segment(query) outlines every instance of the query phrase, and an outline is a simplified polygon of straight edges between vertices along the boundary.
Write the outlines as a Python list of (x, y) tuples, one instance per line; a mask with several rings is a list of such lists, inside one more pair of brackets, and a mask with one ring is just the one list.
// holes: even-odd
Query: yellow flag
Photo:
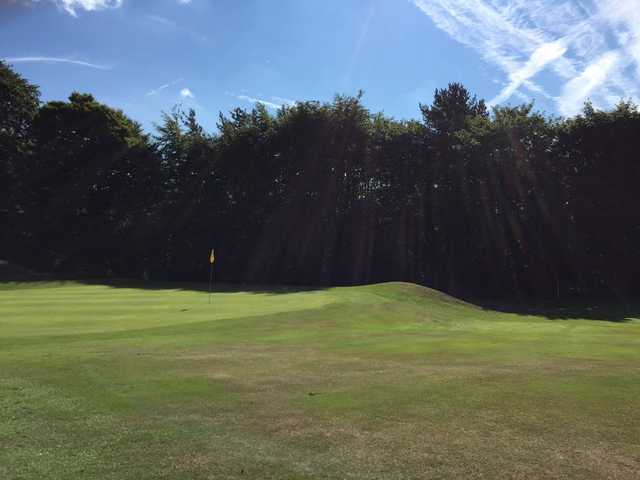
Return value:
[(213, 250), (212, 248), (209, 259), (210, 264), (214, 264), (215, 260), (214, 248)]

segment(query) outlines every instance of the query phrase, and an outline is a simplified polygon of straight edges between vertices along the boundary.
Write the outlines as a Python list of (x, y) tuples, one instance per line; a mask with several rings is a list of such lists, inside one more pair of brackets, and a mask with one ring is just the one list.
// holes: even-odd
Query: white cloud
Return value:
[(178, 0), (178, 3), (183, 5), (187, 5), (191, 3), (192, 0)]
[(164, 84), (147, 92), (144, 96), (152, 96), (157, 94), (164, 90), (181, 82), (185, 79), (181, 78), (180, 78), (165, 84)]
[(166, 26), (173, 28), (177, 28), (177, 23), (174, 21), (158, 15), (146, 15), (146, 19), (147, 18), (152, 21), (160, 24)]
[[(565, 86), (558, 106), (561, 114), (566, 115), (571, 115), (580, 110), (584, 103), (597, 88), (605, 83), (610, 74), (617, 73), (616, 68), (620, 63), (620, 53), (613, 51), (604, 54), (587, 67), (582, 73), (569, 81)], [(596, 95), (601, 95), (604, 93), (596, 91)]]
[(34, 4), (45, 2), (53, 3), (73, 16), (77, 16), (77, 10), (96, 11), (108, 9), (118, 8), (122, 6), (124, 0), (9, 0), (9, 4), (13, 1), (13, 3)]
[(285, 106), (293, 106), (297, 103), (295, 101), (288, 99), (274, 96), (270, 97), (270, 101), (242, 94), (243, 95), (232, 95), (237, 99), (255, 104), (262, 104), (269, 108), (277, 110)]
[[(503, 88), (490, 103), (501, 103), (513, 97), (522, 98), (527, 92), (554, 102), (559, 112), (568, 115), (576, 113), (588, 95), (596, 106), (609, 107), (621, 97), (638, 97), (640, 76), (640, 8), (637, 0), (409, 0), (433, 21), (435, 25), (460, 43), (476, 51), (483, 59), (499, 68), (505, 75)], [(544, 82), (539, 75), (544, 70), (554, 82)]]
[[(124, 0), (47, 0), (54, 3), (73, 16), (77, 16), (77, 10), (96, 11), (108, 9), (118, 8), (122, 6)], [(43, 0), (32, 0), (32, 3), (37, 3)]]
[(640, 81), (640, 5), (632, 0), (602, 0), (599, 4), (599, 13), (612, 26), (624, 52), (635, 61), (636, 76), (638, 81)]
[(14, 57), (6, 58), (3, 60), (10, 64), (27, 63), (63, 63), (82, 66), (102, 70), (109, 70), (111, 67), (78, 60), (56, 57), (32, 56), (34, 57)]
[(271, 96), (270, 99), (274, 102), (278, 104), (283, 105), (296, 106), (297, 102), (293, 100), (281, 97), (275, 96)]
[(508, 76), (510, 82), (489, 104), (499, 104), (510, 98), (524, 83), (546, 67), (547, 65), (563, 56), (567, 49), (562, 39), (555, 42), (544, 43), (533, 52), (527, 62), (520, 68), (510, 72)]
[(61, 0), (62, 5), (67, 11), (73, 15), (75, 15), (75, 10), (80, 8), (89, 11), (93, 11), (114, 8), (118, 8), (122, 6), (123, 0)]
[(180, 95), (184, 98), (188, 98), (195, 99), (195, 96), (192, 91), (188, 88), (183, 88), (182, 90), (181, 88)]

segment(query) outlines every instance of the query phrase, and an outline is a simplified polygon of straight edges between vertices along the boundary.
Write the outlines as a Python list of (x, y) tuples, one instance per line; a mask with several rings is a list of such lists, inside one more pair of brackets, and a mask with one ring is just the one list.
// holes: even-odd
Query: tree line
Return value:
[(432, 103), (420, 105), (422, 120), (400, 121), (366, 109), (358, 96), (336, 96), (332, 102), (303, 101), (271, 113), (262, 105), (220, 114), (215, 134), (204, 130), (192, 110), (165, 112), (152, 135), (120, 111), (98, 102), (90, 94), (72, 93), (67, 101), (40, 102), (38, 88), (0, 62), (0, 212), (2, 256), (42, 271), (79, 275), (131, 277), (164, 280), (206, 280), (209, 249), (216, 248), (218, 280), (262, 284), (343, 285), (398, 280), (413, 281), (458, 295), (553, 297), (600, 295), (631, 296), (640, 292), (640, 157), (640, 110), (628, 100), (605, 112), (588, 103), (574, 118), (553, 118), (535, 111), (532, 104), (489, 108), (459, 83), (436, 90)]

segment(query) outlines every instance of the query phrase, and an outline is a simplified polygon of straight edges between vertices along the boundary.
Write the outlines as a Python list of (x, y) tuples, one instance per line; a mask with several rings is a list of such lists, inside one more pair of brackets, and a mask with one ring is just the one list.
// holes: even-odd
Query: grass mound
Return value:
[(488, 311), (426, 288), (397, 282), (357, 287), (318, 289), (218, 289), (210, 303), (201, 286), (112, 282), (108, 285), (41, 282), (14, 284), (0, 293), (0, 478), (46, 479), (211, 478), (311, 479), (316, 478), (636, 478), (640, 467), (640, 324), (632, 310), (624, 324), (607, 321), (610, 308), (602, 304), (590, 318), (568, 317), (559, 322), (548, 317)]
[(472, 308), (476, 308), (475, 306), (440, 291), (412, 283), (406, 282), (388, 282), (362, 287), (355, 288), (368, 288), (379, 295), (387, 297), (397, 301), (405, 301), (416, 303), (443, 303), (453, 305), (466, 306)]

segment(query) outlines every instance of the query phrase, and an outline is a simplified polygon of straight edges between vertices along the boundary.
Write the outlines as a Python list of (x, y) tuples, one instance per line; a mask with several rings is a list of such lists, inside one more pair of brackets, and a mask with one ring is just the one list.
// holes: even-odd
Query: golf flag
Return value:
[(214, 249), (212, 249), (210, 255), (209, 259), (210, 267), (209, 289), (209, 304), (211, 304), (212, 283), (213, 281), (213, 265), (215, 261), (215, 256)]

